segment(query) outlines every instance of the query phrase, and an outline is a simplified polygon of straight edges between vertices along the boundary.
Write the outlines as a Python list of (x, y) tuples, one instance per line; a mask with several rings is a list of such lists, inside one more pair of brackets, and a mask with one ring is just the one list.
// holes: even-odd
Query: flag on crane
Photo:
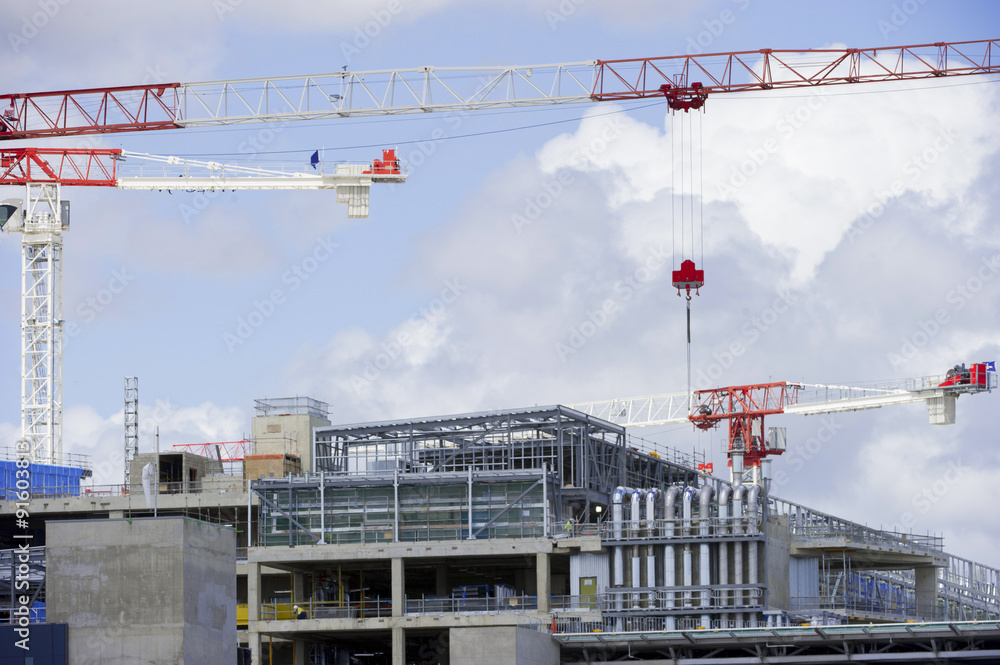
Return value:
[(985, 363), (987, 371), (996, 372), (995, 361), (989, 361)]
[(312, 155), (310, 159), (310, 165), (315, 169), (317, 169), (317, 165), (320, 160), (319, 156), (319, 152), (317, 149)]

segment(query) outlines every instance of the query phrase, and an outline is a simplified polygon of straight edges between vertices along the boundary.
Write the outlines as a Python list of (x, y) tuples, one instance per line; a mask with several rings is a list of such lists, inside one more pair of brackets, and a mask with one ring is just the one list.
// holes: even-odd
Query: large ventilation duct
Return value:
[[(613, 538), (620, 540), (622, 536), (622, 528), (624, 519), (623, 514), (623, 506), (622, 504), (624, 497), (629, 490), (623, 487), (617, 487), (612, 494), (612, 530)], [(624, 586), (623, 546), (618, 545), (613, 547), (613, 566), (612, 585), (616, 587)]]
[[(680, 489), (675, 486), (667, 489), (664, 501), (665, 536), (672, 539), (676, 534), (676, 504)], [(668, 543), (664, 548), (664, 585), (670, 589), (676, 585), (676, 546)], [(666, 608), (676, 608), (675, 592), (669, 589), (666, 593)], [(667, 630), (676, 630), (676, 623), (674, 617), (667, 617)]]
[[(633, 489), (631, 499), (631, 508), (629, 524), (629, 537), (636, 539), (641, 536), (641, 511), (642, 499), (644, 494), (643, 490)], [(640, 553), (641, 545), (636, 544), (629, 547), (632, 551), (631, 562), (631, 586), (634, 588), (641, 587), (641, 566)], [(632, 596), (632, 601), (633, 607), (639, 607), (639, 594), (635, 592)]]
[[(699, 495), (699, 534), (704, 538), (709, 537), (711, 526), (712, 502), (714, 491), (711, 486), (706, 485), (701, 488)], [(709, 542), (702, 542), (699, 546), (699, 585), (705, 587), (711, 586), (711, 570)], [(700, 606), (704, 613), (710, 604), (710, 590), (706, 588), (700, 591)], [(702, 627), (706, 629), (711, 627), (709, 614), (703, 613), (701, 617)]]
[[(759, 533), (758, 511), (759, 503), (759, 496), (762, 488), (759, 486), (755, 486), (750, 489), (748, 501), (747, 512), (748, 527), (747, 528), (748, 533)], [(748, 584), (753, 585), (758, 585), (758, 549), (759, 543), (756, 541), (752, 541), (747, 544), (748, 548)]]
[[(718, 497), (718, 521), (717, 532), (723, 534), (730, 533), (729, 522), (729, 504), (732, 488), (726, 484), (720, 491)], [(728, 555), (728, 543), (720, 542), (718, 546), (718, 585), (725, 586), (731, 584), (729, 576)], [(729, 604), (732, 600), (731, 594), (725, 597), (725, 602)], [(721, 619), (726, 622), (729, 618), (728, 613), (722, 615)]]
[[(688, 536), (693, 535), (692, 524), (693, 498), (697, 491), (694, 487), (685, 487), (683, 498), (683, 525), (682, 536)], [(683, 587), (689, 587), (693, 585), (692, 555), (690, 542), (683, 545)], [(683, 606), (689, 609), (692, 605), (691, 592), (689, 588), (683, 592)]]
[[(738, 485), (733, 492), (732, 515), (732, 534), (742, 534), (744, 530), (743, 502), (746, 492), (746, 486)], [(733, 569), (734, 585), (744, 585), (743, 566), (743, 556), (744, 542), (733, 542), (734, 552)], [(734, 604), (743, 606), (743, 591), (739, 590), (734, 595)], [(738, 627), (742, 627), (743, 613), (738, 611), (734, 616)]]
[[(646, 491), (646, 514), (645, 512), (647, 535), (652, 538), (658, 537), (657, 518), (657, 499), (661, 493), (658, 489), (654, 488)], [(646, 550), (646, 586), (651, 588), (657, 586), (656, 579), (657, 545), (647, 545)], [(655, 607), (655, 592), (649, 592), (648, 597), (648, 603), (649, 607)]]

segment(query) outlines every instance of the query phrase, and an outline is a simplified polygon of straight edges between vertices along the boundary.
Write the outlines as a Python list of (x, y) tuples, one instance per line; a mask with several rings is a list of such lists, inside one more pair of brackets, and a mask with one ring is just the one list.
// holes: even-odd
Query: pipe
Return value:
[[(647, 537), (654, 538), (658, 535), (656, 513), (656, 499), (661, 492), (657, 488), (652, 488), (646, 492), (646, 513)], [(657, 545), (648, 545), (646, 548), (646, 586), (652, 588), (657, 586), (656, 579), (656, 563), (657, 559), (656, 555)], [(656, 593), (651, 590), (647, 595), (649, 607), (655, 607), (655, 601)]]
[(636, 538), (640, 536), (641, 522), (641, 517), (640, 510), (642, 498), (644, 491), (634, 488), (631, 492), (631, 506), (629, 524), (629, 538)]
[(748, 496), (747, 517), (747, 533), (759, 533), (758, 508), (759, 498), (762, 488), (761, 486), (757, 485), (751, 488)]
[(744, 456), (742, 451), (738, 452), (731, 452), (731, 481), (736, 486), (742, 486), (743, 482), (744, 460)]
[[(761, 486), (755, 485), (750, 490), (748, 499), (747, 514), (747, 532), (755, 534), (760, 533), (758, 518), (759, 498), (762, 488)], [(748, 553), (748, 569), (747, 584), (753, 586), (758, 585), (758, 560), (759, 542), (755, 540), (747, 543)], [(753, 598), (753, 590), (748, 593), (747, 602), (751, 602)]]
[[(612, 495), (612, 534), (614, 539), (620, 540), (622, 536), (623, 510), (622, 502), (627, 489), (619, 486), (614, 491)], [(613, 549), (613, 576), (612, 585), (616, 587), (624, 586), (624, 575), (623, 554), (621, 545), (616, 545)]]
[[(681, 489), (676, 486), (671, 486), (666, 492), (664, 502), (665, 511), (664, 515), (666, 536), (669, 540), (675, 536), (676, 500)], [(676, 547), (669, 541), (664, 547), (664, 586), (670, 589), (676, 586)], [(666, 608), (675, 608), (675, 592), (669, 589), (666, 594)], [(668, 617), (668, 629), (675, 629), (675, 619)]]
[[(699, 519), (700, 525), (699, 532), (702, 537), (707, 537), (710, 531), (712, 502), (714, 490), (711, 486), (706, 485), (701, 488), (699, 495)], [(705, 587), (711, 586), (711, 569), (709, 544), (706, 540), (699, 544), (699, 585)], [(710, 591), (706, 587), (700, 591), (700, 606), (703, 611), (701, 618), (701, 626), (706, 629), (711, 627), (709, 614), (705, 613), (710, 603)]]
[[(755, 486), (750, 489), (747, 512), (748, 526), (748, 533), (760, 533), (758, 518), (759, 498), (762, 488), (759, 486)], [(758, 583), (758, 569), (757, 565), (758, 549), (758, 542), (754, 541), (748, 543), (749, 556), (748, 565), (748, 584), (755, 585)]]
[[(734, 491), (732, 508), (733, 522), (732, 533), (739, 534), (744, 533), (743, 524), (743, 502), (747, 487), (739, 484)], [(743, 569), (743, 554), (744, 544), (740, 542), (734, 542), (734, 585), (740, 585), (744, 584)], [(742, 608), (744, 592), (738, 589), (734, 595), (734, 604)], [(742, 627), (743, 613), (738, 611), (735, 615), (736, 627)]]
[(646, 525), (649, 535), (652, 536), (656, 534), (657, 525), (656, 522), (656, 504), (655, 506), (656, 497), (662, 492), (655, 488), (646, 491)]
[[(630, 538), (639, 538), (641, 535), (641, 507), (644, 491), (635, 488), (632, 492), (631, 501), (630, 525), (629, 534)], [(640, 545), (637, 544), (630, 547), (632, 551), (631, 564), (631, 586), (634, 588), (641, 587), (641, 576)], [(639, 594), (635, 593), (632, 597), (633, 607), (638, 607), (639, 603)]]
[[(690, 544), (686, 543), (683, 547), (683, 586), (687, 588), (683, 593), (684, 607), (691, 607), (691, 592), (689, 587), (693, 585), (692, 552)], [(683, 498), (683, 521), (684, 526), (682, 535), (687, 536), (692, 534), (692, 527), (693, 499), (696, 489), (690, 486), (685, 488)]]
[[(720, 491), (718, 497), (718, 523), (717, 532), (723, 534), (729, 533), (728, 520), (729, 502), (732, 491), (731, 486), (725, 485)], [(728, 546), (727, 542), (720, 542), (718, 546), (718, 583), (722, 586), (729, 585)], [(727, 595), (723, 596), (723, 605), (728, 605), (732, 603), (731, 594), (723, 591)], [(729, 618), (729, 613), (722, 613), (721, 619), (725, 628)]]
[(613, 538), (620, 539), (622, 535), (623, 509), (622, 506), (623, 497), (627, 490), (626, 488), (619, 486), (614, 491), (612, 495), (612, 526)]

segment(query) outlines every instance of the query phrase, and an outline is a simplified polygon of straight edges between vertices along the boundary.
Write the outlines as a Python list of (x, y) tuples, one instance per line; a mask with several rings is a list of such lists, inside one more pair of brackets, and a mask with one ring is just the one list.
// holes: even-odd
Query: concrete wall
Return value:
[[(188, 452), (173, 452), (161, 451), (160, 456), (180, 465), (183, 472), (181, 477), (183, 486), (169, 485), (164, 481), (161, 485), (161, 491), (181, 491), (187, 492), (193, 489), (200, 489), (197, 485), (193, 488), (189, 487), (188, 469), (195, 469), (195, 483), (203, 481), (206, 477), (223, 473), (222, 463), (215, 459), (205, 457)], [(130, 466), (130, 487), (132, 492), (142, 493), (142, 476), (143, 468), (149, 463), (155, 463), (157, 459), (156, 453), (141, 453), (134, 457)], [(161, 469), (161, 480), (166, 473), (166, 469)]]
[(254, 444), (254, 455), (292, 453), (300, 458), (303, 471), (313, 471), (313, 427), (330, 426), (330, 420), (309, 415), (276, 415), (274, 416), (257, 416), (252, 419), (252, 437)]
[(46, 523), (47, 617), (49, 622), (69, 624), (69, 665), (124, 665), (134, 663), (162, 664), (211, 662), (230, 663), (236, 659), (236, 592), (235, 531), (182, 517), (166, 517), (157, 519), (56, 521)]
[(791, 535), (788, 515), (769, 515), (766, 529), (765, 558), (765, 581), (768, 586), (768, 596), (766, 605), (767, 609), (789, 609), (790, 595), (790, 547)]
[(511, 626), (452, 628), (449, 635), (449, 651), (452, 663), (474, 663), (478, 665), (558, 665), (560, 661), (558, 644), (549, 633), (530, 629)]

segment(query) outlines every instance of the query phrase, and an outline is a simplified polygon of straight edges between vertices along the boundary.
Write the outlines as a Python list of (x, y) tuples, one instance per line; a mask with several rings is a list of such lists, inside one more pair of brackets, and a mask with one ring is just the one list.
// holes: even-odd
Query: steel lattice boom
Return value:
[(1000, 72), (1000, 39), (857, 49), (760, 50), (709, 54), (500, 67), (430, 67), (184, 83), (172, 83), (53, 92), (0, 95), (0, 109), (6, 99), (9, 104), (0, 117), (0, 140), (225, 125), (265, 121), (273, 122), (523, 107), (666, 97), (671, 109), (698, 109), (711, 94), (988, 74)]

